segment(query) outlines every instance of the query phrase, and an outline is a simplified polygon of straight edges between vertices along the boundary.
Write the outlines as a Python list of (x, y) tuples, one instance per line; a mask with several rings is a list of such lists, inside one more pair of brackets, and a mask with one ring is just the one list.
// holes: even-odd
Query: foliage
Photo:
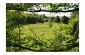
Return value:
[(75, 19), (73, 18), (78, 17), (79, 17), (79, 11), (76, 11), (71, 13), (71, 18)]
[[(74, 36), (70, 35), (71, 30), (70, 32), (70, 28), (72, 31), (72, 26), (69, 22), (70, 25), (64, 24), (54, 23), (51, 29), (49, 29), (48, 23), (45, 23), (41, 25), (41, 23), (39, 23), (37, 24), (24, 25), (19, 29), (21, 29), (21, 33), (22, 33), (24, 34), (20, 34), (21, 36), (21, 45), (24, 47), (32, 48), (32, 49), (36, 50), (49, 51), (53, 49), (54, 50), (66, 51), (64, 50), (59, 50), (62, 49), (67, 49), (67, 47), (69, 44), (73, 44), (71, 40), (69, 43), (67, 43), (68, 41), (73, 39), (73, 37)], [(18, 42), (16, 43), (20, 42), (18, 40), (20, 39), (16, 38), (16, 42), (14, 42), (13, 37), (11, 37), (12, 39), (10, 40), (13, 40), (9, 43), (13, 42), (11, 43), (15, 43)], [(11, 32), (15, 33), (18, 33), (18, 28), (17, 28), (13, 31)], [(13, 36), (19, 37), (18, 36), (20, 35), (13, 34), (11, 35)], [(74, 47), (74, 50), (70, 50), (71, 49), (66, 50), (67, 52), (69, 50), (70, 51), (74, 51), (75, 49)], [(10, 51), (14, 50), (13, 49), (10, 48), (12, 48), (14, 47), (9, 48), (11, 49)], [(9, 37), (12, 36), (10, 35), (7, 34)], [(22, 50), (18, 50), (18, 51), (22, 51), (23, 49)], [(18, 49), (17, 47), (16, 51)], [(27, 30), (29, 31), (26, 31)], [(14, 48), (15, 49), (15, 46)]]
[[(40, 9), (44, 10), (42, 9), (47, 10), (52, 10), (50, 11), (55, 10), (61, 10), (66, 9), (64, 10), (69, 10), (70, 7), (70, 9), (75, 8), (73, 9), (79, 8), (79, 3), (7, 3), (6, 6), (7, 9), (5, 10), (14, 10), (23, 11), (32, 10), (36, 10), (32, 7), (35, 6), (37, 9), (42, 10)], [(29, 9), (28, 10), (28, 8), (29, 8)]]
[(60, 19), (58, 15), (55, 19), (54, 17), (54, 22), (60, 23)]
[[(28, 23), (28, 24), (30, 23), (30, 24), (33, 24), (39, 22), (40, 23), (46, 22), (48, 20), (48, 18), (42, 17), (42, 15), (39, 16), (39, 15), (36, 14), (29, 14), (29, 13), (25, 13), (25, 12), (18, 12), (18, 11), (8, 11), (6, 16), (8, 17), (6, 19), (7, 20), (7, 25), (16, 25), (18, 22), (19, 24), (27, 24)], [(24, 14), (23, 14), (24, 13)], [(43, 19), (44, 18), (44, 19)], [(10, 22), (10, 23), (9, 22)], [(9, 24), (8, 23), (9, 23)]]
[(51, 28), (53, 26), (54, 18), (55, 17), (52, 17), (48, 19), (48, 26)]
[[(28, 48), (32, 49), (30, 51), (35, 50), (35, 51), (38, 51), (39, 50), (39, 51), (53, 51), (54, 50), (54, 51), (79, 51), (75, 49), (78, 49), (78, 47), (76, 48), (71, 47), (71, 48), (69, 49), (70, 46), (74, 44), (74, 42), (76, 43), (79, 43), (74, 41), (73, 43), (73, 41), (77, 32), (74, 32), (74, 34), (72, 34), (72, 35), (70, 34), (72, 32), (72, 30), (75, 30), (73, 29), (73, 25), (79, 20), (77, 17), (73, 19), (70, 20), (67, 26), (67, 24), (64, 24), (64, 23), (56, 23), (54, 22), (54, 18), (52, 22), (52, 18), (49, 18), (48, 22), (44, 22), (44, 24), (41, 23), (37, 23), (37, 24), (31, 24), (32, 23), (32, 21), (34, 22), (34, 20), (36, 21), (37, 20), (37, 17), (40, 17), (36, 15), (33, 15), (33, 17), (31, 17), (32, 15), (30, 16), (30, 14), (28, 15), (27, 14), (18, 13), (16, 11), (11, 12), (11, 11), (7, 12), (7, 20), (6, 21), (7, 21), (7, 25), (6, 26), (7, 26), (6, 34), (7, 36), (6, 36), (6, 45), (7, 45), (7, 51), (29, 51), (29, 50), (26, 50), (22, 48), (23, 47), (27, 49)], [(26, 21), (21, 23), (20, 20), (24, 15), (26, 18), (23, 19), (23, 21), (26, 19)], [(25, 23), (27, 21), (27, 22), (29, 22), (30, 24), (28, 24), (25, 26), (25, 24), (23, 25), (23, 23)], [(26, 19), (27, 17), (30, 17), (28, 18), (30, 21), (29, 21)], [(19, 16), (19, 14), (21, 14), (22, 16)], [(17, 24), (15, 26), (13, 24)], [(31, 18), (32, 18), (32, 21), (31, 21)], [(78, 30), (78, 27), (76, 31)], [(14, 46), (11, 46), (11, 45), (14, 45)], [(21, 46), (21, 48), (18, 47)], [(17, 13), (17, 15), (15, 13)], [(18, 17), (19, 19), (17, 19)], [(77, 46), (79, 45), (77, 44)], [(18, 46), (17, 48), (16, 46)], [(33, 19), (35, 19), (33, 20)], [(12, 20), (14, 20), (12, 21)], [(30, 22), (31, 21), (31, 23)], [(20, 23), (18, 24), (18, 23)], [(19, 42), (21, 42), (19, 43)], [(16, 45), (16, 44), (18, 44)], [(18, 15), (18, 16), (17, 15)], [(20, 17), (20, 18), (19, 17)], [(36, 17), (36, 18), (35, 17)], [(13, 23), (12, 22), (13, 22)], [(12, 24), (11, 24), (12, 23)], [(11, 46), (11, 47), (10, 47)], [(75, 47), (76, 47), (76, 46)]]
[(68, 24), (69, 20), (69, 18), (65, 16), (62, 17), (62, 22), (66, 24)]
[(6, 6), (6, 10), (14, 10), (23, 11), (27, 9), (28, 8), (33, 6), (33, 4), (31, 3), (27, 4), (29, 3), (7, 3)]
[[(78, 8), (78, 4), (74, 3), (73, 5), (68, 3), (64, 3), (63, 5), (63, 3), (55, 4), (56, 3), (52, 4), (48, 3), (49, 4), (44, 4), (44, 5), (40, 3), (36, 4), (29, 3), (31, 4), (23, 3), (7, 3), (6, 16), (7, 17), (6, 20), (6, 51), (11, 51), (9, 52), (14, 51), (12, 52), (17, 51), (25, 51), (23, 52), (28, 51), (57, 51), (55, 52), (60, 51), (79, 51), (79, 32), (78, 34), (79, 30), (79, 26), (78, 21), (79, 23), (79, 18), (77, 17), (73, 18), (69, 20), (69, 18), (65, 16), (63, 16), (62, 21), (64, 23), (60, 23), (60, 19), (59, 16), (55, 17), (47, 17), (44, 15), (39, 15), (32, 12), (32, 14), (30, 14), (27, 12), (26, 14), (25, 10), (32, 8), (34, 7), (32, 6), (36, 6), (39, 9), (43, 9), (39, 7), (43, 6), (44, 8), (44, 6), (47, 7), (48, 6), (48, 9), (46, 7), (47, 10), (50, 9), (48, 10), (59, 10), (57, 9), (61, 10), (60, 6), (61, 7), (65, 7), (62, 9), (77, 8)], [(49, 9), (50, 7), (51, 7), (53, 8)]]

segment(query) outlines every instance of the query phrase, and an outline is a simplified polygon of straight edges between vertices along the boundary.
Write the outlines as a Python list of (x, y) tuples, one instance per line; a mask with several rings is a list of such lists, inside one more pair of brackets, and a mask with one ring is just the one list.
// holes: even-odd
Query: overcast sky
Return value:
[(56, 13), (44, 12), (38, 12), (36, 13), (41, 15), (44, 14), (47, 16), (58, 16), (56, 15), (61, 16), (65, 16), (63, 15), (68, 16), (70, 16), (70, 12), (62, 13)]
[[(45, 14), (45, 16), (52, 16), (50, 17), (54, 16), (52, 17), (59, 16), (68, 16), (69, 17), (71, 13), (72, 12), (61, 13), (63, 12), (59, 13), (55, 13), (45, 12), (35, 12), (35, 14), (37, 14), (41, 15)], [(31, 12), (26, 12), (29, 13), (33, 13)]]
[[(64, 12), (59, 13), (58, 11), (58, 13), (54, 13), (46, 12), (35, 12), (35, 13), (40, 15), (45, 14), (47, 16), (65, 16), (63, 15), (68, 16), (70, 16), (70, 12), (66, 12), (62, 13)], [(35, 6), (31, 7), (36, 10), (38, 10)], [(42, 9), (44, 8), (42, 7), (41, 7)]]

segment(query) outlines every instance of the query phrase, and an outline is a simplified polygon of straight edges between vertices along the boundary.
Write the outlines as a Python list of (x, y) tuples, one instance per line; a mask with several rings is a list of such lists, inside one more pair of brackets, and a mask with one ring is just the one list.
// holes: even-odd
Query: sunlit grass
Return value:
[[(64, 38), (62, 44), (65, 45), (72, 44), (72, 42), (68, 43), (65, 42), (69, 42), (68, 41), (73, 39), (73, 36), (69, 35), (68, 28), (67, 30), (68, 26), (67, 24), (57, 23), (53, 23), (53, 26), (50, 28), (48, 24), (48, 22), (43, 23), (45, 24), (40, 23), (34, 24), (30, 24), (20, 25), (20, 38), (23, 39), (23, 38), (31, 36), (31, 37), (36, 39), (38, 41), (46, 43), (47, 46), (49, 47), (53, 46), (52, 43), (52, 42), (56, 40), (53, 40), (60, 35), (57, 33), (62, 33), (62, 36), (64, 36), (68, 39), (64, 40)], [(28, 47), (32, 45), (33, 45), (33, 40), (29, 41), (28, 43), (24, 44), (22, 44), (22, 46), (29, 45)], [(33, 49), (39, 50), (41, 46), (37, 45), (32, 46), (34, 47), (30, 47)], [(19, 32), (19, 28), (17, 26), (14, 30), (15, 32)], [(64, 48), (62, 49), (68, 48), (66, 46), (62, 46), (59, 48)], [(56, 35), (55, 34), (54, 30), (59, 32), (57, 32), (55, 33), (59, 35), (58, 36)], [(29, 40), (27, 39), (23, 42), (27, 42)], [(21, 51), (25, 51), (25, 52), (30, 50), (23, 50)], [(54, 48), (54, 47), (51, 48), (47, 48), (50, 49), (52, 50), (52, 48)], [(79, 42), (79, 40), (75, 41), (78, 42)], [(61, 37), (60, 36), (60, 38), (61, 38)], [(57, 39), (57, 41), (58, 41), (58, 40)], [(35, 46), (36, 46), (36, 47), (35, 48)], [(58, 48), (58, 47), (57, 46), (57, 48)], [(73, 49), (72, 48), (72, 50), (73, 50)], [(75, 50), (75, 49), (74, 48), (74, 50)]]

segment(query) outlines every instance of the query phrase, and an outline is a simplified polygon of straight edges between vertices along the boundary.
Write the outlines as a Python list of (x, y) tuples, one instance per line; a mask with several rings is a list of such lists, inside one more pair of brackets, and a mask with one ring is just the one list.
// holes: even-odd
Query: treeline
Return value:
[(46, 17), (45, 15), (31, 14), (23, 12), (13, 11), (7, 11), (7, 15), (6, 13), (7, 19), (6, 18), (7, 23), (10, 22), (10, 24), (15, 25), (18, 23), (21, 24), (29, 24), (42, 23), (47, 22), (47, 21), (60, 23), (61, 22), (67, 24), (68, 24), (69, 18), (65, 16), (64, 15), (61, 19), (59, 16), (53, 17)]
[(61, 23), (68, 24), (70, 19), (68, 18), (70, 17), (64, 16), (61, 18), (58, 16), (54, 17), (52, 17), (48, 19), (48, 21), (54, 23), (52, 22), (57, 23)]
[(28, 12), (23, 12), (11, 11), (7, 11), (7, 15), (6, 13), (7, 19), (5, 20), (9, 21), (13, 21), (14, 23), (14, 21), (20, 24), (26, 24), (27, 23), (34, 24), (38, 22), (41, 23), (45, 22), (49, 19), (44, 15), (40, 15), (32, 13), (34, 14), (32, 14), (26, 13)]

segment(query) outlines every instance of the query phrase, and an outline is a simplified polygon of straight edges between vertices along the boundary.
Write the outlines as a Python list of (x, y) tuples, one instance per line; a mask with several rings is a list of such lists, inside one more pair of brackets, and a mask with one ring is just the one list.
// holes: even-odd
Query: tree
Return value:
[(60, 23), (60, 19), (59, 16), (58, 16), (54, 18), (54, 22)]
[(65, 16), (62, 17), (62, 22), (66, 24), (68, 24), (69, 20), (69, 18)]

